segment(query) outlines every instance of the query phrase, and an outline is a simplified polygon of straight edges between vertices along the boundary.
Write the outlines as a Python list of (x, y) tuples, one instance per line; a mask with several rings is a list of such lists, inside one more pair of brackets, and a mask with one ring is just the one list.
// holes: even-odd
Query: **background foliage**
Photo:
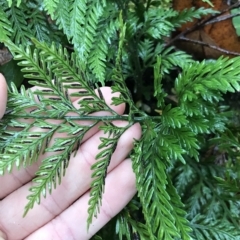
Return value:
[[(133, 169), (136, 175), (138, 193), (125, 209), (97, 234), (93, 239), (162, 239), (166, 240), (177, 239), (239, 239), (240, 234), (239, 223), (239, 188), (240, 184), (239, 173), (239, 109), (237, 105), (240, 78), (240, 57), (199, 60), (180, 50), (174, 45), (172, 39), (175, 32), (184, 23), (204, 17), (213, 17), (221, 14), (210, 5), (206, 8), (190, 8), (179, 11), (174, 10), (169, 1), (83, 0), (48, 0), (12, 1), (0, 0), (0, 39), (2, 49), (8, 48), (14, 58), (6, 73), (12, 69), (11, 79), (18, 87), (24, 79), (24, 85), (19, 90), (12, 82), (9, 89), (8, 113), (0, 123), (0, 174), (11, 172), (12, 166), (25, 167), (35, 162), (40, 153), (51, 152), (56, 153), (43, 160), (34, 180), (35, 184), (30, 190), (25, 214), (38, 202), (60, 184), (68, 165), (69, 155), (76, 150), (86, 132), (101, 121), (105, 124), (100, 128), (108, 134), (108, 138), (101, 139), (100, 151), (93, 166), (93, 178), (89, 210), (88, 225), (97, 213), (104, 187), (104, 180), (110, 159), (119, 138), (126, 130), (136, 122), (140, 122), (143, 130), (142, 138), (135, 142), (135, 146), (131, 154)], [(108, 107), (101, 96), (95, 93), (93, 89), (103, 85), (111, 85), (114, 92), (121, 92), (121, 97), (112, 100), (114, 104), (127, 103), (129, 116), (120, 116)], [(76, 110), (72, 105), (67, 93), (68, 89), (82, 89), (70, 96), (86, 97), (79, 101), (80, 109)], [(64, 132), (68, 134), (66, 138), (58, 138), (52, 147), (48, 145), (55, 132)], [(127, 127), (117, 127), (110, 123), (115, 119), (124, 119), (130, 121)], [(113, 116), (91, 117), (88, 114), (101, 110), (108, 112)], [(45, 87), (48, 90), (38, 90), (33, 93), (24, 90), (30, 85)], [(60, 120), (61, 124), (56, 126), (47, 121), (49, 117)], [(81, 120), (92, 120), (92, 125), (88, 126), (81, 124)], [(30, 133), (34, 126), (46, 131)], [(20, 116), (31, 119), (32, 123), (21, 121)], [(67, 116), (71, 112), (75, 117)], [(23, 74), (19, 76), (19, 68)]]

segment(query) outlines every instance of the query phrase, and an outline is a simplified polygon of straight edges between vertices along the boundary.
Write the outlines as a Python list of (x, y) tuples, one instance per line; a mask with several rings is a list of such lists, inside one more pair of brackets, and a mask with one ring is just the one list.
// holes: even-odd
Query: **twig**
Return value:
[(203, 26), (207, 25), (208, 23), (219, 17), (223, 14), (229, 11), (234, 8), (236, 8), (240, 6), (240, 2), (238, 2), (225, 9), (221, 12), (213, 16), (210, 16), (207, 18), (195, 23), (191, 28), (188, 28), (169, 41), (165, 46), (165, 48), (166, 48), (172, 45), (172, 44), (183, 36), (196, 30)]
[(229, 55), (240, 56), (240, 53), (236, 52), (229, 51), (219, 47), (206, 43), (201, 41), (195, 40), (182, 36), (178, 39), (181, 40), (191, 42), (197, 44), (208, 47), (213, 49), (224, 53)]
[(205, 25), (205, 26), (211, 24), (218, 22), (220, 22), (226, 20), (230, 18), (233, 18), (237, 16), (240, 16), (240, 11), (239, 13), (231, 14), (224, 15), (216, 18), (211, 21), (207, 22)]
[[(125, 115), (121, 115), (103, 116), (92, 116), (88, 115), (74, 116), (58, 116), (50, 117), (46, 115), (40, 115), (36, 116), (29, 114), (18, 114), (16, 115), (12, 114), (10, 115), (6, 114), (3, 119), (0, 119), (0, 122), (5, 120), (8, 119), (41, 119), (64, 120), (69, 120), (76, 121), (74, 120), (83, 121), (89, 120), (96, 121), (110, 121), (117, 120), (128, 121), (129, 119), (129, 117)], [(160, 120), (161, 118), (161, 116), (150, 116), (146, 115), (144, 116), (139, 116), (141, 117), (135, 116), (134, 116), (132, 120), (135, 122), (142, 122), (149, 119)]]

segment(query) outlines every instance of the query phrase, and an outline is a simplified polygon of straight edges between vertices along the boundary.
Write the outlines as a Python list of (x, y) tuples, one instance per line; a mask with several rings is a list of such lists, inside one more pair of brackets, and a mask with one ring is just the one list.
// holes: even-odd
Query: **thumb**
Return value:
[(4, 114), (6, 108), (7, 100), (7, 86), (6, 81), (3, 75), (0, 72), (0, 120)]

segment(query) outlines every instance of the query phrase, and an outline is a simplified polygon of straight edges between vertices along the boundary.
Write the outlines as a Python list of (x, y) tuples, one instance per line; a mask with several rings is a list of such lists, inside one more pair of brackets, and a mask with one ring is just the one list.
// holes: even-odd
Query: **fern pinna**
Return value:
[[(49, 153), (40, 166), (33, 181), (24, 215), (45, 197), (60, 184), (68, 166), (70, 154), (75, 152), (81, 143), (86, 132), (101, 122), (101, 128), (109, 136), (101, 139), (100, 151), (92, 168), (93, 178), (89, 204), (88, 227), (97, 215), (104, 189), (106, 171), (119, 138), (133, 123), (140, 122), (142, 129), (142, 138), (135, 141), (131, 156), (133, 170), (136, 176), (137, 194), (121, 213), (93, 238), (102, 239), (106, 236), (110, 239), (155, 239), (160, 240), (185, 239), (238, 239), (240, 235), (238, 216), (239, 218), (239, 118), (226, 106), (224, 93), (239, 91), (240, 69), (240, 57), (198, 62), (186, 53), (166, 44), (166, 40), (177, 27), (186, 22), (205, 15), (216, 14), (215, 10), (202, 8), (198, 9), (193, 8), (178, 12), (162, 1), (82, 0), (75, 1), (51, 0), (10, 1), (0, 0), (0, 40), (11, 52), (29, 83), (37, 87), (33, 92), (27, 91), (23, 85), (19, 91), (13, 83), (9, 87), (9, 99), (6, 113), (0, 124), (0, 175), (11, 172), (13, 167), (22, 168), (33, 164), (41, 153)], [(120, 97), (112, 99), (112, 104), (128, 103), (128, 115), (119, 115), (105, 103), (99, 87), (107, 83), (112, 86), (112, 92), (120, 92)], [(144, 99), (155, 98), (155, 108), (152, 114), (148, 114), (137, 107), (127, 84), (130, 79), (137, 97)], [(112, 124), (112, 120), (125, 120), (129, 123), (123, 127), (118, 127)], [(150, 72), (152, 77), (150, 89), (144, 91), (146, 84), (146, 74)], [(64, 137), (58, 137), (51, 146), (49, 144), (55, 132), (64, 133)], [(73, 106), (70, 99), (79, 96), (78, 109)], [(115, 226), (114, 236), (107, 236), (108, 228)], [(98, 111), (106, 111), (106, 116), (93, 116)], [(218, 155), (224, 156), (224, 162), (216, 162)], [(51, 120), (59, 120), (59, 125), (52, 124)], [(45, 130), (32, 132), (32, 128)], [(86, 120), (91, 124), (83, 124)], [(175, 101), (169, 102), (170, 97)], [(212, 148), (213, 154), (209, 153)]]

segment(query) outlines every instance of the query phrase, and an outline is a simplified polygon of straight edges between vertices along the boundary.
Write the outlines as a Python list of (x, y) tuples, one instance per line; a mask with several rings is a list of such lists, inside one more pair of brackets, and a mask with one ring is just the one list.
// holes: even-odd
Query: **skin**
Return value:
[[(53, 191), (51, 195), (47, 194), (47, 198), (41, 198), (41, 205), (35, 205), (33, 209), (29, 211), (26, 217), (22, 218), (24, 207), (27, 203), (26, 196), (29, 195), (29, 187), (32, 186), (32, 179), (44, 156), (40, 156), (37, 163), (25, 169), (13, 169), (12, 173), (0, 177), (0, 239), (17, 240), (53, 239), (56, 240), (85, 240), (89, 239), (123, 208), (132, 198), (136, 192), (135, 183), (135, 177), (132, 168), (130, 159), (126, 159), (133, 146), (134, 139), (139, 139), (141, 135), (141, 129), (139, 124), (135, 124), (126, 131), (120, 138), (116, 149), (113, 155), (108, 169), (102, 203), (98, 217), (94, 218), (93, 222), (88, 232), (86, 222), (88, 215), (87, 211), (88, 207), (89, 191), (91, 180), (91, 165), (96, 162), (95, 157), (99, 153), (98, 146), (101, 138), (105, 134), (96, 127), (90, 130), (85, 136), (82, 144), (79, 148), (75, 157), (71, 155), (69, 166), (60, 186)], [(0, 117), (4, 115), (7, 98), (7, 86), (4, 78), (0, 73)], [(101, 88), (105, 100), (114, 110), (120, 114), (124, 113), (124, 104), (117, 106), (110, 105), (112, 97), (119, 94), (112, 94), (110, 88)], [(122, 127), (128, 123), (121, 121), (115, 121), (112, 123)], [(73, 105), (77, 108), (78, 99), (72, 99)], [(102, 115), (105, 114), (101, 112), (96, 115)]]

